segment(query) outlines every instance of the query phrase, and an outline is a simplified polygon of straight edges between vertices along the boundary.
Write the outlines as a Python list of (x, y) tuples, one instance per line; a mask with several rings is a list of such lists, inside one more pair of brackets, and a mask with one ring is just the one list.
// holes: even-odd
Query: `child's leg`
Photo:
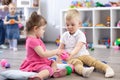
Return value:
[(39, 72), (39, 73), (34, 76), (28, 78), (28, 80), (43, 80), (49, 77), (50, 75), (49, 71), (46, 69), (47, 70), (43, 70)]
[(68, 63), (74, 65), (75, 71), (77, 73), (80, 75), (82, 75), (84, 77), (89, 77), (92, 72), (93, 72), (94, 68), (95, 67), (89, 67), (87, 68), (83, 67), (83, 63), (78, 59), (72, 59), (68, 61)]
[(44, 66), (40, 68), (37, 72), (39, 73), (34, 76), (29, 77), (28, 80), (42, 80), (46, 79), (51, 76), (52, 76), (54, 72), (52, 68), (50, 66), (46, 65), (44, 65)]
[(12, 40), (8, 39), (9, 47), (11, 49), (13, 49), (13, 44)]
[(13, 50), (16, 51), (17, 51), (17, 39), (13, 39), (12, 42), (13, 40)]
[(66, 69), (58, 69), (57, 67), (57, 63), (54, 61), (51, 66), (53, 68), (54, 72), (53, 77), (58, 78), (58, 77), (62, 77), (67, 75), (67, 73)]
[(85, 64), (89, 66), (92, 66), (96, 68), (97, 70), (105, 72), (105, 77), (113, 77), (114, 76), (114, 72), (111, 67), (104, 63), (88, 55), (85, 55), (78, 58)]

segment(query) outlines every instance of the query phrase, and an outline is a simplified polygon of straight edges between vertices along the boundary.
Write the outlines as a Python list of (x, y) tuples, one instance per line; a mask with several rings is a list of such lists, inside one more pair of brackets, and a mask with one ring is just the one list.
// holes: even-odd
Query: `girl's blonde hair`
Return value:
[(65, 15), (65, 19), (67, 20), (71, 20), (71, 19), (75, 18), (79, 20), (80, 20), (80, 14), (78, 10), (74, 9), (71, 9), (67, 11)]
[(44, 17), (38, 14), (36, 13), (38, 12), (33, 12), (26, 23), (26, 32), (29, 33), (32, 29), (33, 31), (33, 29), (36, 25), (38, 28), (47, 24), (47, 22)]

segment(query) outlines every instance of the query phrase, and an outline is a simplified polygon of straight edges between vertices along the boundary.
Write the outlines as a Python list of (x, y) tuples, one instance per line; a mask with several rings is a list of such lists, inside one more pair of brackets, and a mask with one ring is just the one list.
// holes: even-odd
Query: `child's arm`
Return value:
[(47, 51), (49, 50), (45, 51), (43, 50), (41, 46), (38, 46), (34, 48), (35, 51), (39, 56), (44, 57), (51, 57), (55, 55), (57, 55), (60, 50), (59, 49), (51, 50)]
[(4, 20), (4, 24), (10, 24), (10, 21), (7, 21), (7, 15)]
[(70, 53), (70, 55), (68, 59), (67, 60), (71, 59), (71, 58), (77, 54), (85, 43), (82, 42), (78, 42), (75, 47)]
[(21, 20), (19, 15), (18, 17), (18, 21), (16, 21), (14, 22), (18, 24), (21, 23)]

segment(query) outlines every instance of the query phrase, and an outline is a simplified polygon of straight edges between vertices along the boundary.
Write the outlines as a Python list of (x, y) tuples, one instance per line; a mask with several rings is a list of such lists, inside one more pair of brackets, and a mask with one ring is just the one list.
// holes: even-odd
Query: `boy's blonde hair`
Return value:
[(15, 3), (11, 3), (7, 6), (15, 6), (16, 8), (16, 4)]
[(75, 18), (79, 20), (80, 20), (80, 14), (78, 10), (74, 9), (71, 9), (67, 11), (65, 15), (65, 19), (67, 20), (71, 20), (71, 19)]

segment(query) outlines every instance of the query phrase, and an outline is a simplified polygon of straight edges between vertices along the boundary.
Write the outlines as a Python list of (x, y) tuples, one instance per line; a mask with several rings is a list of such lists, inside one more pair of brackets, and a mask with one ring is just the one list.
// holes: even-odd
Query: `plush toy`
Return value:
[(96, 7), (104, 7), (104, 5), (102, 3), (98, 2), (96, 2)]

